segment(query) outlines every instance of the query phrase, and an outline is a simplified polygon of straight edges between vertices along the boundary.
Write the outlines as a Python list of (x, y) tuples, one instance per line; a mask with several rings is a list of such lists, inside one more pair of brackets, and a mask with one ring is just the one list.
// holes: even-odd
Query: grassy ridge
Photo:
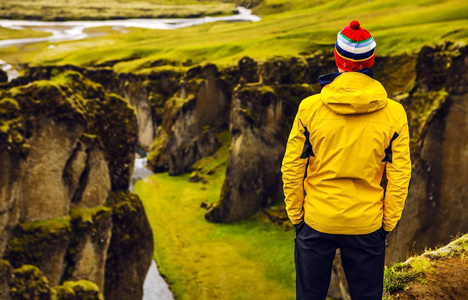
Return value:
[(76, 0), (58, 0), (54, 1), (44, 0), (0, 0), (0, 19), (18, 19), (41, 20), (77, 20), (88, 19), (92, 20), (111, 19), (133, 18), (194, 17), (208, 15), (220, 15), (232, 13), (235, 9), (235, 5), (226, 1), (212, 0), (147, 0), (143, 1), (139, 0), (114, 0), (98, 1)]
[(160, 271), (168, 280), (176, 299), (254, 299), (274, 299), (281, 300), (294, 299), (295, 292), (293, 254), (293, 231), (286, 231), (280, 226), (273, 224), (263, 215), (259, 214), (239, 223), (227, 225), (209, 223), (204, 218), (205, 210), (199, 206), (203, 202), (208, 204), (217, 201), (224, 178), (230, 142), (225, 139), (225, 146), (213, 156), (201, 161), (194, 166), (207, 182), (190, 183), (188, 174), (173, 177), (166, 174), (157, 174), (136, 183), (135, 190), (142, 200), (154, 235), (155, 255)]
[(31, 38), (33, 38), (46, 37), (51, 35), (51, 33), (44, 32), (32, 30), (20, 30), (1, 27), (0, 28), (0, 40), (9, 39)]
[[(115, 69), (122, 72), (135, 71), (144, 71), (153, 60), (162, 58), (180, 62), (190, 59), (195, 65), (211, 62), (224, 66), (236, 64), (240, 58), (247, 55), (260, 60), (278, 56), (296, 56), (300, 54), (311, 54), (318, 50), (326, 50), (331, 55), (337, 32), (353, 19), (358, 19), (364, 27), (372, 33), (377, 42), (377, 55), (384, 55), (418, 51), (423, 45), (432, 45), (447, 40), (464, 43), (468, 40), (468, 2), (457, 0), (441, 1), (423, 0), (407, 2), (394, 0), (354, 1), (334, 0), (316, 4), (323, 1), (297, 1), (268, 0), (255, 10), (262, 16), (262, 21), (255, 23), (214, 23), (172, 31), (136, 29), (126, 34), (118, 34), (82, 41), (61, 43), (56, 49), (34, 53), (32, 61), (36, 64), (52, 63), (65, 64), (91, 65), (109, 60), (134, 58), (133, 61), (116, 64)], [(281, 12), (276, 10), (291, 9)], [(4, 56), (0, 49), (0, 57)]]

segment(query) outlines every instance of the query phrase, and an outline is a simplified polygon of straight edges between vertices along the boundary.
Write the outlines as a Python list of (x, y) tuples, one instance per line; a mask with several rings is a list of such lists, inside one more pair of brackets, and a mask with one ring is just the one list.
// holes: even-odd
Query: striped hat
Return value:
[(352, 21), (351, 23), (338, 33), (334, 54), (337, 67), (346, 71), (358, 71), (364, 68), (370, 68), (374, 62), (376, 43), (368, 31), (360, 27), (359, 21)]

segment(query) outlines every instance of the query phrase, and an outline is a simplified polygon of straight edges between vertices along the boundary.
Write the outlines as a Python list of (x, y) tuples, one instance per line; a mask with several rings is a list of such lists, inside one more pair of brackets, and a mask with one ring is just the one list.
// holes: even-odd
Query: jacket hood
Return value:
[(384, 108), (387, 104), (387, 93), (385, 89), (380, 83), (369, 76), (359, 72), (345, 72), (335, 78), (331, 83), (324, 86), (321, 93), (321, 98), (323, 103), (334, 112), (340, 114), (357, 114), (370, 113)]

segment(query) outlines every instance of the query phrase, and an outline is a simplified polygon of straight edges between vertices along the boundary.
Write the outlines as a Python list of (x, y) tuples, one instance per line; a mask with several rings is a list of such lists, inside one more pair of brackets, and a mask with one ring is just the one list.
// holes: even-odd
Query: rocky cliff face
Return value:
[(172, 98), (166, 101), (161, 125), (157, 129), (156, 139), (151, 147), (151, 152), (148, 158), (148, 164), (156, 171), (168, 170), (171, 175), (181, 174), (197, 161), (214, 153), (220, 145), (216, 138), (217, 134), (226, 130), (229, 123), (229, 113), (230, 94), (226, 82), (221, 78), (216, 65), (208, 65), (202, 68), (198, 67), (189, 70), (180, 83), (179, 88)]
[(446, 45), (434, 48), (424, 48), (418, 57), (416, 86), (407, 99), (401, 101), (407, 108), (410, 121), (414, 124), (412, 131), (414, 140), (413, 162), (414, 168), (408, 197), (401, 221), (391, 237), (391, 261), (400, 261), (405, 259), (410, 251), (422, 251), (427, 247), (431, 248), (442, 243), (447, 243), (451, 236), (468, 231), (466, 219), (468, 204), (468, 179), (463, 175), (468, 173), (468, 145), (466, 136), (468, 135), (468, 91), (467, 86), (468, 76), (467, 67), (468, 47), (459, 49), (450, 45)]
[[(84, 69), (68, 66), (63, 68), (76, 70), (104, 86), (108, 92), (113, 91), (124, 97), (136, 107), (139, 123), (140, 145), (150, 149), (149, 164), (154, 171), (168, 171), (173, 175), (188, 171), (193, 163), (215, 152), (219, 146), (216, 135), (229, 129), (233, 137), (225, 182), (218, 203), (205, 215), (208, 220), (216, 222), (233, 222), (245, 218), (267, 206), (282, 199), (280, 166), (288, 133), (301, 99), (320, 91), (317, 76), (336, 71), (332, 55), (318, 53), (307, 58), (280, 58), (262, 63), (244, 57), (237, 66), (219, 70), (213, 65), (192, 68), (185, 74), (170, 71), (156, 72), (148, 75), (116, 74), (107, 68)], [(374, 70), (375, 76), (387, 89), (390, 97), (401, 102), (406, 108), (410, 125), (411, 146), (414, 168), (408, 199), (400, 224), (390, 236), (389, 261), (401, 261), (411, 252), (446, 242), (450, 236), (468, 230), (462, 216), (466, 215), (467, 181), (463, 174), (467, 173), (466, 124), (466, 48), (459, 49), (450, 44), (434, 48), (424, 48), (418, 56), (402, 55), (376, 58)], [(114, 166), (107, 164), (110, 174), (123, 174), (118, 178), (110, 178), (110, 187), (103, 182), (96, 186), (79, 189), (81, 183), (106, 172), (105, 165), (92, 163), (93, 171), (87, 166), (91, 160), (102, 161), (98, 153), (108, 153), (104, 145), (113, 144), (111, 139), (102, 144), (93, 144), (93, 136), (82, 137), (89, 123), (84, 116), (66, 114), (76, 124), (64, 138), (57, 139), (64, 157), (69, 157), (63, 165), (49, 166), (51, 173), (66, 167), (64, 187), (57, 186), (57, 194), (72, 196), (72, 208), (86, 208), (97, 201), (91, 196), (125, 188), (129, 170), (125, 167), (130, 159), (125, 157)], [(5, 184), (23, 177), (23, 161), (28, 160), (36, 166), (35, 152), (22, 139), (23, 123), (16, 121), (20, 106), (12, 99), (4, 99), (0, 107), (9, 108), (0, 111), (12, 129), (8, 136), (14, 151), (0, 150), (2, 168), (9, 170), (0, 176), (4, 198), (12, 200), (20, 186)], [(1, 227), (10, 228), (19, 220), (35, 220), (25, 209), (9, 204), (0, 212), (10, 217), (1, 219)], [(30, 77), (50, 79), (58, 68), (38, 68), (30, 71)], [(33, 136), (38, 142), (49, 139), (47, 131), (60, 132), (56, 125), (45, 120), (41, 128), (50, 128), (39, 135)], [(82, 144), (81, 148), (71, 147), (77, 138)], [(67, 211), (67, 207), (58, 206), (55, 213)], [(0, 246), (9, 239), (1, 234)], [(21, 85), (26, 79), (16, 80), (12, 85)], [(338, 293), (345, 295), (346, 288), (342, 286)], [(105, 128), (100, 128), (99, 137), (105, 133)], [(111, 153), (116, 157), (126, 151)], [(103, 219), (99, 228), (106, 229)], [(340, 279), (340, 272), (336, 270), (336, 277)], [(36, 177), (24, 182), (35, 182)], [(72, 151), (73, 155), (66, 156), (67, 151)], [(105, 241), (109, 236), (102, 232)], [(68, 278), (75, 278), (71, 271)]]
[[(70, 71), (45, 80), (35, 81), (33, 77), (24, 81), (32, 82), (26, 86), (20, 83), (4, 84), (0, 97), (0, 221), (0, 254), (14, 270), (15, 274), (26, 274), (27, 280), (19, 282), (21, 275), (10, 279), (10, 293), (13, 299), (22, 299), (20, 288), (29, 293), (28, 288), (34, 289), (38, 280), (43, 283), (43, 295), (39, 299), (50, 299), (50, 288), (72, 281), (87, 280), (67, 290), (90, 290), (87, 282), (92, 283), (95, 294), (112, 294), (116, 286), (122, 287), (121, 296), (112, 299), (141, 299), (143, 280), (150, 265), (152, 254), (152, 235), (139, 199), (127, 192), (133, 167), (134, 153), (137, 141), (137, 125), (135, 112), (126, 101), (116, 95), (106, 93), (103, 87), (85, 78), (77, 72)], [(119, 268), (130, 273), (136, 268), (138, 273), (125, 276), (111, 276)], [(7, 277), (12, 273), (6, 266), (0, 274)], [(126, 259), (136, 255), (140, 258), (131, 262)], [(123, 245), (133, 243), (132, 249)], [(127, 235), (136, 231), (139, 235)], [(126, 249), (125, 256), (120, 249)], [(33, 271), (28, 265), (35, 266)]]

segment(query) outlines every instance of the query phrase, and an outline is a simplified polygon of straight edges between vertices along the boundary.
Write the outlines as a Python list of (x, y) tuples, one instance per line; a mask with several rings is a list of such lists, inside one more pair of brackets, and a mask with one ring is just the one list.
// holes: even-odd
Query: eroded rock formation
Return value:
[[(466, 216), (468, 212), (468, 178), (463, 174), (468, 174), (468, 92), (467, 84), (468, 78), (468, 46), (460, 49), (449, 44), (435, 48), (425, 47), (418, 56), (416, 89), (402, 103), (407, 107), (409, 118), (417, 114), (420, 119), (425, 117), (424, 122), (414, 120), (413, 137), (418, 137), (413, 155), (413, 164), (414, 168), (406, 206), (398, 226), (391, 236), (391, 261), (400, 261), (405, 259), (411, 251), (418, 252), (448, 242), (452, 236), (468, 231)], [(418, 136), (418, 124), (420, 132)]]
[[(9, 282), (13, 299), (20, 299), (20, 286), (24, 293), (40, 293), (39, 299), (50, 299), (50, 288), (63, 284), (62, 293), (67, 300), (67, 294), (74, 290), (78, 294), (88, 289), (89, 285), (68, 283), (65, 289), (65, 282), (85, 280), (95, 285), (91, 290), (96, 294), (112, 294), (111, 290), (119, 290), (122, 295), (111, 299), (141, 299), (143, 281), (152, 259), (152, 235), (140, 201), (137, 196), (127, 192), (132, 172), (138, 130), (135, 112), (124, 99), (106, 92), (102, 86), (93, 82), (73, 70), (38, 81), (28, 77), (26, 85), (8, 83), (3, 85), (0, 100), (0, 254), (14, 270), (15, 278)], [(9, 269), (2, 264), (0, 275), (9, 278)], [(110, 276), (117, 269), (127, 272), (126, 276)], [(24, 282), (18, 282), (22, 277), (18, 274), (24, 274)], [(0, 286), (0, 294), (4, 291), (4, 286)], [(41, 290), (28, 290), (41, 286)], [(128, 260), (137, 255), (138, 259)]]
[(215, 135), (226, 130), (229, 123), (229, 114), (230, 94), (226, 82), (221, 78), (216, 65), (207, 65), (202, 68), (198, 67), (191, 69), (182, 80), (178, 90), (173, 97), (166, 101), (161, 125), (157, 129), (156, 138), (151, 148), (151, 152), (148, 158), (148, 164), (156, 171), (168, 170), (170, 175), (176, 175), (188, 171), (189, 167), (199, 160), (212, 154), (218, 149), (220, 145)]
[[(75, 70), (103, 85), (108, 92), (115, 92), (127, 99), (137, 110), (141, 147), (147, 148), (151, 140), (149, 163), (154, 171), (168, 171), (173, 175), (188, 171), (195, 162), (215, 152), (219, 148), (218, 134), (229, 129), (233, 137), (225, 180), (219, 201), (206, 215), (207, 219), (216, 222), (233, 222), (245, 218), (267, 206), (282, 199), (280, 166), (288, 133), (300, 101), (310, 95), (320, 91), (317, 79), (319, 75), (336, 71), (333, 58), (322, 52), (305, 58), (278, 58), (262, 64), (246, 57), (236, 66), (220, 70), (213, 65), (192, 68), (185, 74), (169, 71), (156, 72), (146, 75), (116, 74), (106, 67), (90, 69), (67, 66), (62, 68)], [(467, 106), (467, 49), (448, 44), (435, 48), (425, 47), (418, 56), (404, 55), (377, 57), (374, 68), (375, 76), (387, 89), (390, 97), (401, 102), (408, 112), (414, 170), (406, 207), (400, 224), (390, 236), (389, 261), (401, 261), (412, 251), (417, 251), (446, 242), (451, 236), (468, 230), (462, 216), (466, 215), (467, 181), (463, 175), (467, 173)], [(126, 189), (131, 166), (128, 148), (118, 152), (116, 147), (108, 149), (106, 145), (121, 144), (124, 140), (106, 133), (107, 128), (94, 126), (95, 131), (89, 131), (90, 122), (85, 115), (64, 114), (78, 124), (69, 130), (75, 133), (57, 140), (62, 147), (53, 150), (68, 158), (62, 165), (50, 166), (50, 173), (65, 169), (63, 182), (54, 187), (60, 195), (73, 199), (68, 206), (55, 208), (55, 214), (73, 209), (81, 210), (101, 205), (104, 195)], [(33, 216), (13, 201), (21, 186), (6, 182), (17, 182), (24, 174), (24, 161), (36, 162), (34, 151), (24, 140), (22, 132), (24, 124), (18, 121), (18, 114), (22, 109), (15, 99), (4, 99), (0, 104), (0, 113), (12, 129), (8, 134), (9, 144), (15, 151), (0, 148), (1, 166), (5, 170), (0, 177), (2, 197), (7, 200), (0, 210), (5, 217), (0, 219), (0, 225), (7, 229), (0, 237), (0, 250), (9, 238), (5, 233), (10, 231), (19, 220), (34, 220)], [(108, 229), (106, 218), (100, 219), (97, 234), (113, 248), (113, 239), (121, 233), (116, 232), (114, 210), (100, 213), (112, 217), (113, 229)], [(101, 247), (85, 229), (86, 240), (76, 242), (70, 240), (82, 257), (88, 257), (84, 246)], [(58, 68), (37, 68), (30, 72), (32, 78), (51, 79)], [(105, 178), (106, 167), (102, 160), (109, 156), (122, 158), (107, 167), (111, 176), (97, 185), (90, 184), (96, 178)], [(75, 271), (65, 272), (70, 279), (77, 278), (76, 274), (92, 272), (76, 260)], [(53, 121), (35, 121), (51, 131), (61, 131)], [(28, 82), (27, 78), (20, 78), (7, 86), (12, 87)], [(31, 133), (27, 141), (41, 141), (41, 135)], [(93, 124), (110, 122), (110, 112)], [(46, 131), (42, 132), (42, 141), (49, 139)], [(94, 140), (94, 135), (99, 136), (102, 144)], [(338, 293), (345, 294), (343, 284)], [(109, 263), (114, 258), (107, 252)], [(125, 124), (124, 118), (117, 126)]]

